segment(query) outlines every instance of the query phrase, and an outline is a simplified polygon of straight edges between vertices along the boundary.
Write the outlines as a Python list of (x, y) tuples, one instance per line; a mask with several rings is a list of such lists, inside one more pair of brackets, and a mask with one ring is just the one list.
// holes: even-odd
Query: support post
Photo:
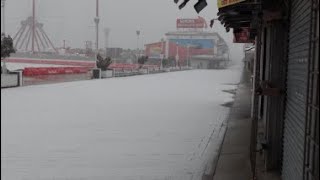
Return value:
[(32, 53), (34, 53), (34, 52), (35, 46), (34, 48), (35, 44), (35, 0), (33, 0), (33, 9), (32, 24)]

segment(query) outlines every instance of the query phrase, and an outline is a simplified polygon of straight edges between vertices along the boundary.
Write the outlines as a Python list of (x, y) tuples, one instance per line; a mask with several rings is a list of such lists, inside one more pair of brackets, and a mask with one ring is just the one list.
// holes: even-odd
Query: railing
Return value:
[[(167, 72), (182, 71), (187, 70), (191, 70), (191, 68), (189, 67), (178, 67), (166, 68), (154, 67), (151, 67), (147, 68), (140, 68), (142, 69), (134, 68), (115, 68), (111, 70), (108, 70), (108, 72), (112, 71), (112, 75), (103, 75), (103, 72), (96, 73), (92, 73), (97, 75), (93, 78), (95, 79), (104, 78), (121, 77), (132, 76), (150, 74), (154, 74)], [(92, 71), (100, 71), (99, 69), (95, 69)], [(110, 73), (106, 73), (104, 74), (108, 74)], [(101, 75), (98, 75), (99, 74)]]

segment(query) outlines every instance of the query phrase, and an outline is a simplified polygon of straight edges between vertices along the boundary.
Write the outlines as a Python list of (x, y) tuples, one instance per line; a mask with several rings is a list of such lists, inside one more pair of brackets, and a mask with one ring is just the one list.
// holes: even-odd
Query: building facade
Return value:
[(315, 0), (260, 0), (256, 1), (246, 0), (230, 4), (226, 1), (220, 1), (218, 18), (224, 25), (227, 31), (233, 30), (236, 42), (248, 43), (255, 42), (255, 51), (252, 69), (253, 80), (252, 85), (253, 92), (252, 99), (252, 127), (251, 154), (252, 174), (256, 175), (256, 152), (263, 152), (264, 167), (268, 171), (278, 172), (283, 180), (314, 180), (319, 179), (319, 53), (319, 1)]
[(199, 18), (195, 19), (177, 19), (177, 31), (169, 32), (165, 34), (165, 39), (158, 42), (145, 45), (146, 54), (152, 61), (156, 60), (160, 61), (163, 59), (175, 59), (177, 66), (185, 66), (189, 65), (195, 68), (207, 69), (212, 68), (219, 64), (222, 59), (227, 61), (229, 56), (229, 50), (227, 45), (223, 38), (219, 34), (214, 32), (210, 32), (206, 30), (207, 26), (203, 18)]

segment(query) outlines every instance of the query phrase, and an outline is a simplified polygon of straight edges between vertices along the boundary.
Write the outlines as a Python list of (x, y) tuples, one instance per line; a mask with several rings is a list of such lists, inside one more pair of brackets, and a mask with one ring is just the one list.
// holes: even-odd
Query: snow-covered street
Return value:
[(222, 90), (234, 90), (241, 77), (241, 66), (234, 66), (229, 69), (223, 70), (196, 70), (110, 79), (82, 81), (67, 83), (31, 86), (1, 90), (1, 177), (6, 180), (161, 180), (169, 179), (180, 180), (199, 179), (207, 165), (211, 163), (212, 153), (218, 145), (214, 143), (218, 138), (221, 126), (228, 116), (229, 108), (220, 105), (232, 101), (233, 95)]

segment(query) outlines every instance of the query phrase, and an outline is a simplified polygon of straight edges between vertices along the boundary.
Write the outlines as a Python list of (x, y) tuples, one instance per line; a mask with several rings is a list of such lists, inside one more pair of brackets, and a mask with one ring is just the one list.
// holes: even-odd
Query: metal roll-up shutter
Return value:
[(303, 180), (304, 153), (305, 131), (306, 113), (307, 91), (308, 64), (310, 44), (311, 5), (311, 0), (291, 0), (290, 18), (288, 52), (287, 84), (287, 96), (285, 117), (284, 124), (283, 147), (283, 167), (282, 172), (283, 180)]

